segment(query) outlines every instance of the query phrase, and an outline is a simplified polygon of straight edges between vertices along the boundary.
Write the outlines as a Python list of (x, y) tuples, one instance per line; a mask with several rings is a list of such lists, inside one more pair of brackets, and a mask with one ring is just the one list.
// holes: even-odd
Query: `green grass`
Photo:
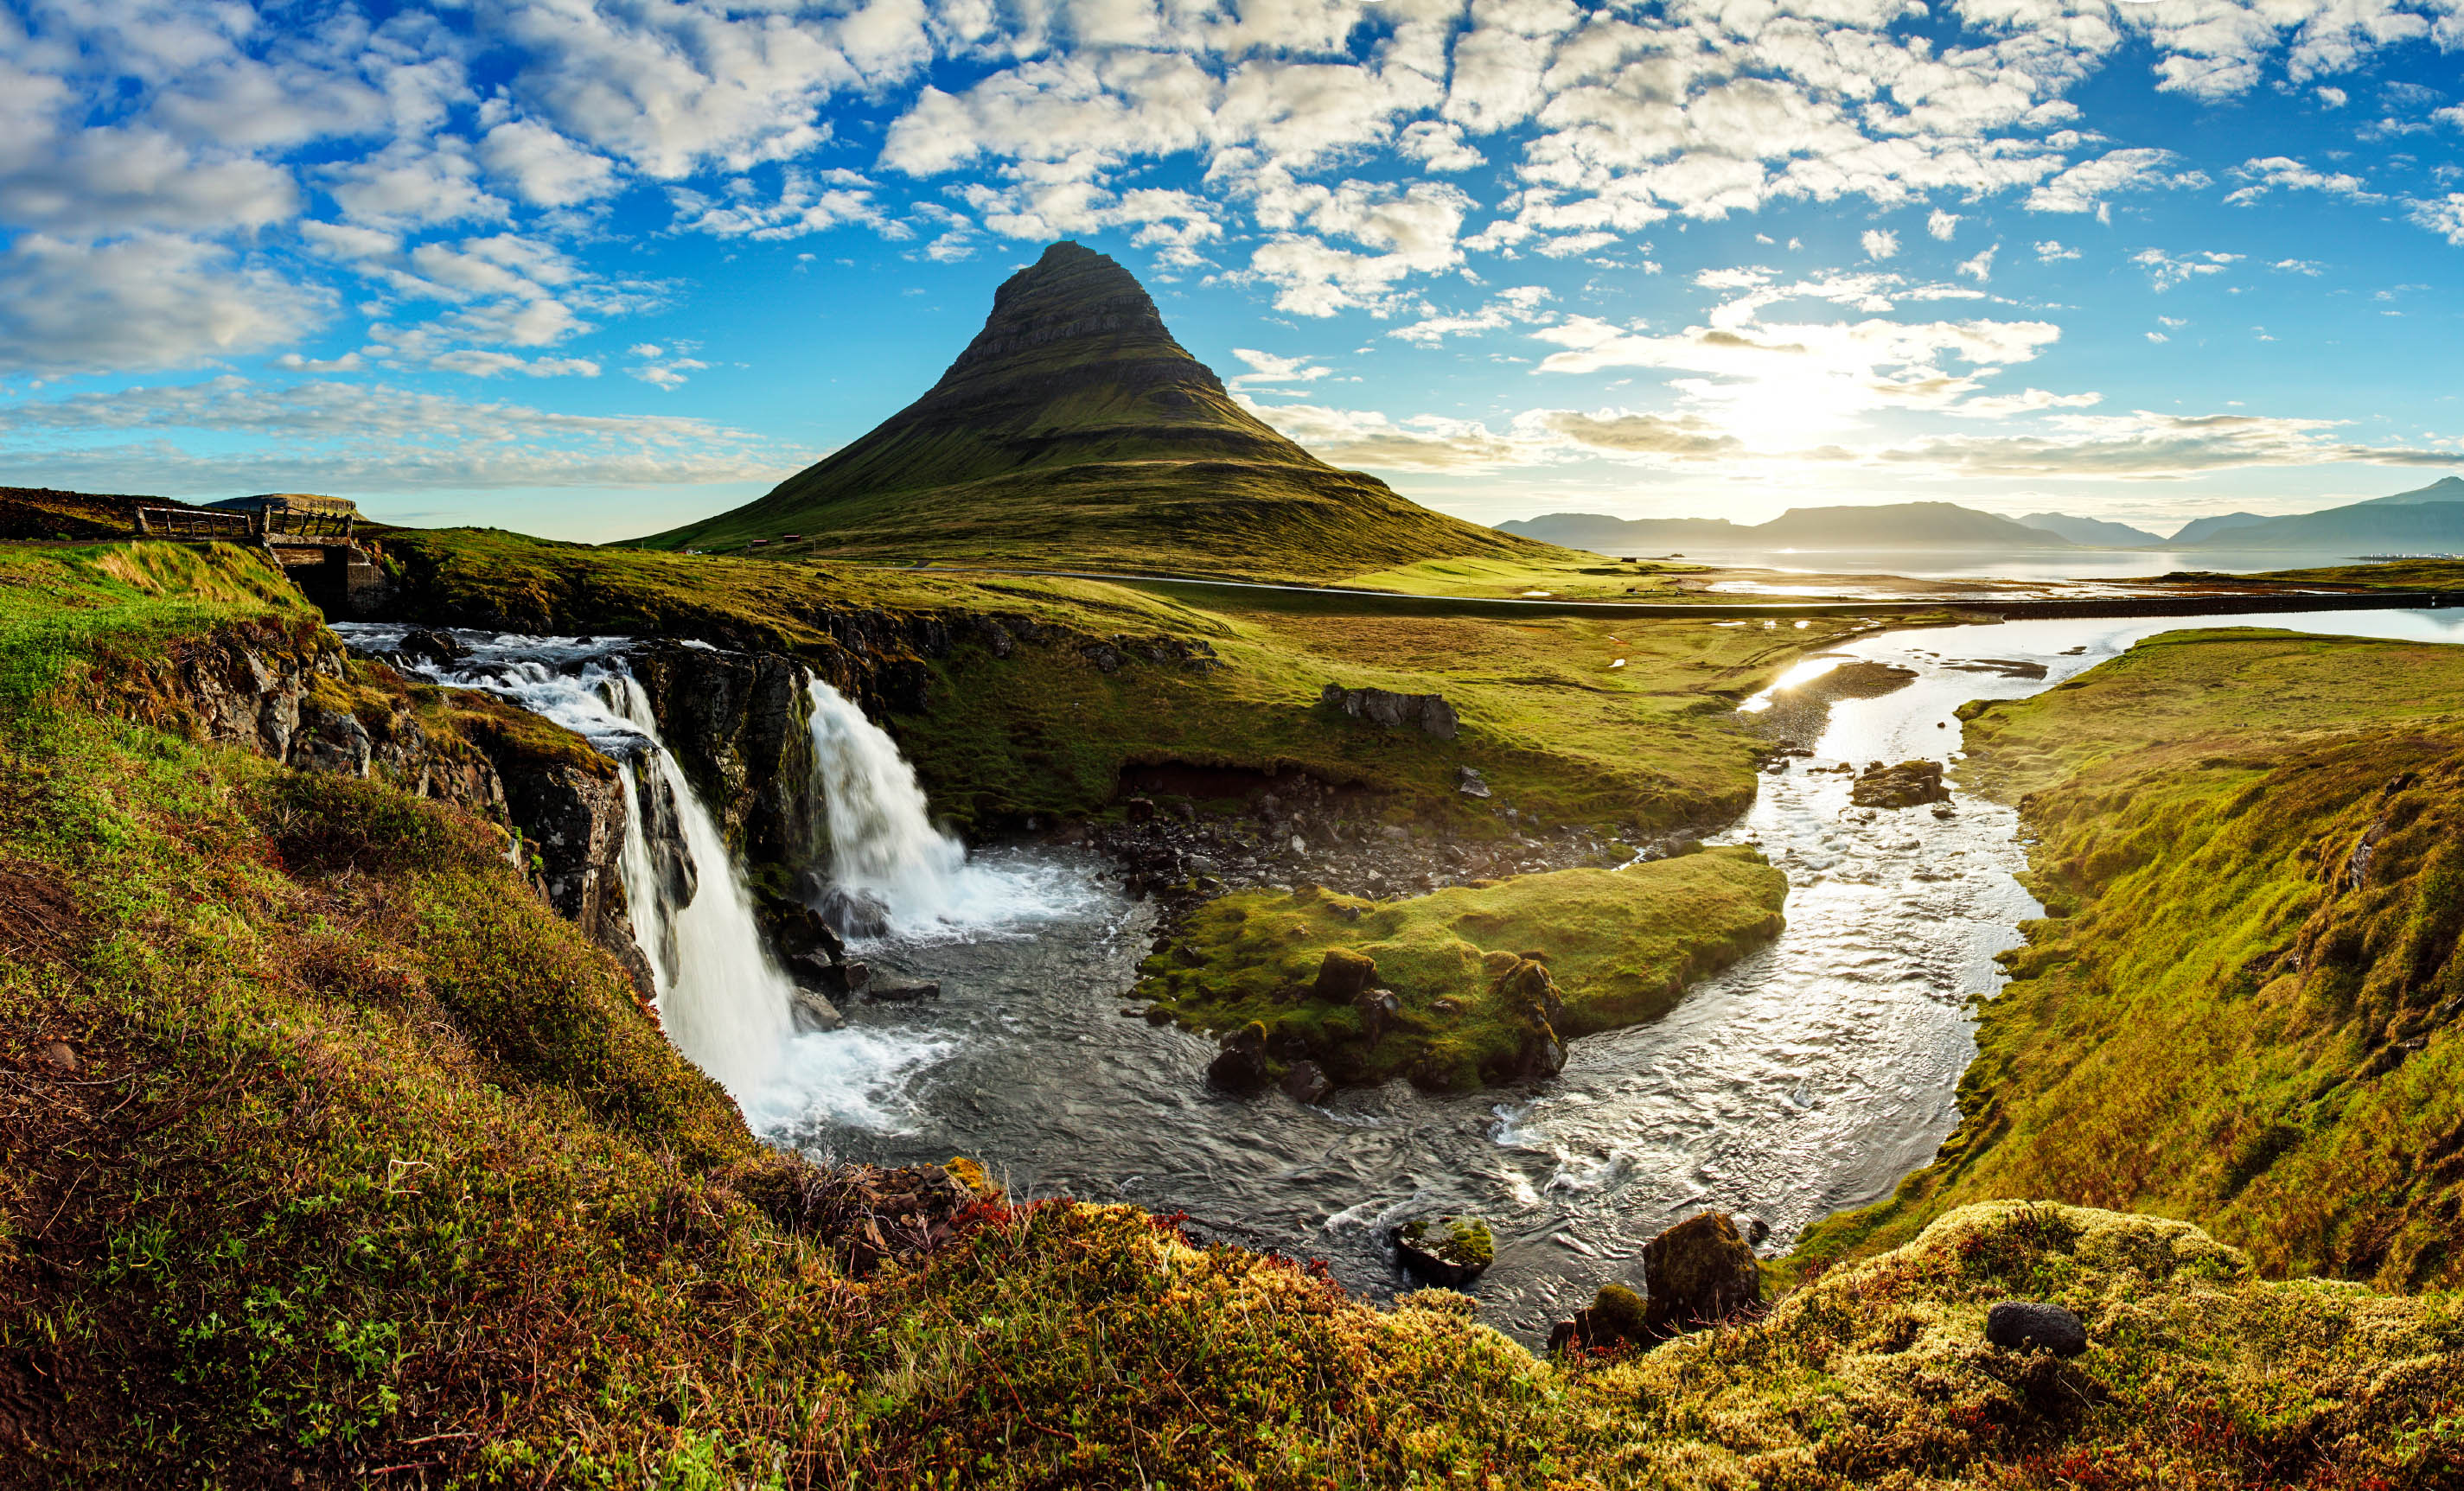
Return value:
[[(374, 781), (311, 777), (93, 710), (114, 663), (70, 657), (51, 666), (67, 686), (0, 718), (0, 1444), (12, 1483), (115, 1486), (1481, 1487), (2436, 1486), (2464, 1474), (2463, 1325), (2453, 1300), (2256, 1279), (2245, 1260), (2182, 1224), (2057, 1207), (1973, 1207), (1946, 1216), (1907, 1248), (1835, 1268), (1758, 1319), (1636, 1355), (1546, 1363), (1480, 1324), (1471, 1300), (1430, 1290), (1375, 1309), (1296, 1261), (1206, 1245), (1131, 1207), (978, 1200), (933, 1245), (863, 1269), (870, 1218), (839, 1203), (863, 1183), (755, 1145), (721, 1094), (666, 1045), (617, 967), (536, 899), (480, 821)], [(187, 574), (226, 596), (175, 616), (156, 590), (95, 568), (49, 581), (85, 637), (173, 649), (268, 615), (240, 556)], [(1984, 1312), (2007, 1296), (2057, 1299), (2084, 1314), (2095, 1348), (2066, 1368), (1986, 1347)], [(27, 637), (40, 607), (21, 583), (4, 635)], [(50, 1042), (75, 1047), (73, 1080), (49, 1064)]]
[[(1781, 929), (1787, 880), (1750, 849), (1722, 848), (1617, 870), (1574, 869), (1442, 889), (1420, 897), (1379, 903), (1319, 890), (1237, 892), (1193, 912), (1169, 946), (1145, 961), (1139, 992), (1187, 1024), (1220, 1033), (1260, 1021), (1270, 1041), (1296, 1041), (1339, 1084), (1375, 1084), (1402, 1074), (1424, 1087), (1464, 1089), (1504, 1079), (1532, 1029), (1510, 977), (1523, 954), (1544, 958), (1565, 1005), (1552, 1032), (1560, 1041), (1649, 1020), (1670, 1009), (1687, 984), (1769, 942)], [(1328, 952), (1335, 948), (1375, 959), (1377, 984), (1398, 995), (1401, 1012), (1373, 1045), (1354, 1008), (1314, 998), (1309, 989)]]
[[(2023, 800), (2035, 887), (2051, 913), (2006, 960), (2013, 980), (1981, 1010), (1980, 1055), (1961, 1085), (1962, 1122), (1938, 1159), (1877, 1209), (1834, 1219), (1809, 1238), (1798, 1258), (1813, 1261), (1903, 1239), (1943, 1209), (1990, 1196), (2039, 1196), (2199, 1219), (2275, 1275), (2320, 1274), (2409, 1288), (2464, 1281), (2457, 1218), (2464, 1202), (2464, 1042), (2452, 1017), (2464, 1003), (2464, 857), (2459, 857), (2464, 654), (2453, 647), (2246, 631), (2167, 634), (2038, 697), (1977, 710), (1968, 728), (1970, 779)], [(2352, 882), (2353, 851), (2375, 832), (2367, 874)]]
[(138, 543), (33, 549), (0, 544), (0, 711), (23, 708), (52, 696), (73, 672), (109, 660), (151, 656), (168, 639), (217, 622), (244, 618), (280, 624), (312, 623), (317, 613), (267, 559), (230, 545), (199, 549), (173, 543)]
[(1665, 603), (1687, 600), (1696, 593), (1683, 590), (1672, 582), (1676, 576), (1703, 573), (1707, 566), (1679, 562), (1620, 563), (1602, 556), (1565, 551), (1559, 558), (1472, 556), (1423, 560), (1349, 576), (1338, 582), (1346, 586), (1390, 590), (1411, 595), (1477, 598), (1528, 598), (1539, 593), (1554, 600)]

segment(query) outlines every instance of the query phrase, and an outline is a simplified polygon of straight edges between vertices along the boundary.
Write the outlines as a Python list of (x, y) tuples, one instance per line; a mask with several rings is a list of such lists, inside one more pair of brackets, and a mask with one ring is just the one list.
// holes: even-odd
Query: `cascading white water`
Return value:
[[(627, 809), (619, 865), (637, 943), (650, 965), (656, 1008), (671, 1042), (730, 1091), (757, 1131), (817, 1121), (872, 1129), (894, 1129), (900, 1115), (881, 1101), (907, 1074), (947, 1055), (947, 1043), (868, 1030), (798, 1032), (790, 1005), (795, 986), (765, 952), (744, 884), (712, 814), (666, 748), (645, 691), (607, 645), (573, 639), (456, 633), (473, 654), (455, 665), (415, 664), (412, 670), (439, 684), (492, 691), (575, 732), (618, 759)], [(644, 772), (672, 799), (675, 830), (693, 867), (690, 874), (662, 869), (663, 849), (648, 832)], [(398, 645), (402, 627), (341, 623), (336, 629), (359, 645), (381, 650)]]
[[(637, 917), (637, 934), (661, 984), (656, 1004), (671, 1039), (683, 1052), (742, 1101), (776, 1082), (794, 1029), (791, 1002), (796, 989), (764, 949), (745, 887), (713, 818), (663, 742), (646, 692), (628, 672), (605, 680), (620, 716), (651, 743), (639, 758), (640, 768), (656, 774), (674, 799), (678, 829), (700, 877), (693, 896), (682, 906), (668, 907), (642, 826), (641, 795), (632, 791), (622, 865), (629, 905), (639, 908), (660, 906), (673, 946), (663, 949), (645, 938)], [(638, 785), (628, 766), (627, 786)]]
[(885, 913), (892, 935), (908, 937), (989, 932), (1067, 913), (1097, 892), (1085, 875), (1049, 864), (990, 865), (971, 861), (962, 844), (935, 826), (915, 773), (890, 735), (828, 683), (808, 677), (814, 788), (823, 804), (829, 842), (829, 876), (835, 888), (871, 898)]

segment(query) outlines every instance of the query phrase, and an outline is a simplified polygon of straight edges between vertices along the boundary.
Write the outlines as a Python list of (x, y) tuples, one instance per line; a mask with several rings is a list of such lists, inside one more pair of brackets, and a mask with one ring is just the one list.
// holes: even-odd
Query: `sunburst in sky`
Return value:
[(2012, 514), (2049, 507), (2155, 525), (2233, 509), (2291, 512), (2418, 485), (2464, 460), (2458, 346), (2464, 232), (2464, 0), (1968, 0), (1573, 6), (1560, 0), (900, 1), (873, 4), (607, 0), (366, 6), (4, 0), (0, 27), (0, 481), (209, 497), (270, 489), (341, 492), (383, 515), (617, 537), (732, 505), (884, 418), (927, 386), (974, 332), (1000, 279), (1065, 235), (1114, 253), (1150, 284), (1176, 332), (1266, 418), (1331, 460), (1373, 470), (1421, 500), (1485, 521), (1559, 510), (1759, 518), (1805, 502), (1947, 498)]

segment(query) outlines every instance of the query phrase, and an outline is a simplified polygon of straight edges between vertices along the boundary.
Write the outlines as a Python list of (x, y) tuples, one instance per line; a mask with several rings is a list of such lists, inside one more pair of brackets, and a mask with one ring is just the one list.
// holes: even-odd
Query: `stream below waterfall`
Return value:
[[(2038, 908), (2013, 876), (2025, 863), (2012, 809), (1957, 792), (1951, 816), (1851, 809), (1848, 777), (1807, 769), (1849, 760), (1957, 759), (1962, 701), (2032, 695), (2166, 629), (2243, 625), (2437, 642), (2464, 642), (2464, 611), (2390, 611), (2159, 620), (2064, 619), (1870, 633), (1791, 671), (1800, 681), (1846, 655), (1914, 669), (1915, 680), (1889, 695), (1836, 701), (1813, 755), (1762, 778), (1754, 806), (1713, 842), (1756, 844), (1791, 877), (1787, 930), (1772, 946), (1696, 986), (1662, 1019), (1573, 1042), (1565, 1071), (1539, 1087), (1439, 1097), (1396, 1083), (1304, 1107), (1276, 1093), (1230, 1098), (1203, 1082), (1214, 1040), (1145, 1022), (1128, 996), (1155, 930), (1153, 908), (1119, 895), (1106, 863), (1083, 850), (935, 846), (905, 766), (851, 708), (815, 712), (831, 818), (872, 815), (884, 860), (856, 867), (893, 911), (890, 932), (850, 946), (883, 978), (937, 982), (937, 1000), (847, 1005), (845, 1029), (801, 1034), (748, 1006), (783, 1007), (783, 978), (757, 948), (686, 954), (662, 985), (661, 1008), (679, 1045), (715, 1073), (706, 1017), (756, 1022), (755, 1076), (721, 1077), (767, 1136), (831, 1158), (900, 1165), (975, 1155), (1018, 1194), (1125, 1201), (1188, 1217), (1201, 1234), (1328, 1261), (1341, 1283), (1376, 1296), (1408, 1287), (1382, 1241), (1389, 1218), (1424, 1208), (1476, 1211), (1497, 1229), (1497, 1263), (1474, 1287), (1487, 1323), (1532, 1340), (1610, 1279), (1639, 1280), (1640, 1244), (1705, 1205), (1761, 1217), (1773, 1253), (1828, 1212), (1876, 1199), (1929, 1157), (1955, 1122), (1954, 1087), (1973, 1050), (1968, 998), (1999, 988), (1995, 958)], [(641, 772), (665, 759), (610, 644), (459, 633), (475, 655), (430, 678), (495, 691), (584, 734)], [(743, 890), (695, 842), (703, 899)], [(709, 818), (670, 764), (689, 842)], [(389, 647), (401, 627), (342, 627), (361, 647)], [(636, 897), (636, 928), (695, 916), (692, 904), (645, 915)], [(684, 983), (701, 1014), (675, 1007)]]

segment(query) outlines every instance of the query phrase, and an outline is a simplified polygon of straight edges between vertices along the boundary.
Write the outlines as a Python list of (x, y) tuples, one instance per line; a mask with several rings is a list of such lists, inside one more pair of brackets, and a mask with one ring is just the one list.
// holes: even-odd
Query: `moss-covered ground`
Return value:
[(1683, 599), (1690, 593), (1676, 586), (1675, 577), (1702, 573), (1705, 567), (1679, 561), (1626, 562), (1624, 558), (1573, 553), (1560, 558), (1472, 556), (1424, 560), (1349, 576), (1337, 582), (1342, 585), (1416, 595), (1493, 598), (1545, 598), (1576, 601), (1613, 601), (1661, 602)]
[[(1780, 932), (1787, 879), (1749, 849), (1720, 848), (1619, 869), (1573, 869), (1454, 888), (1394, 902), (1368, 901), (1310, 888), (1234, 892), (1194, 911), (1142, 969), (1141, 994), (1188, 1025), (1219, 1032), (1263, 1023), (1270, 1053), (1300, 1047), (1339, 1084), (1379, 1083), (1399, 1075), (1433, 1088), (1468, 1088), (1504, 1079), (1533, 1030), (1527, 999), (1509, 977), (1524, 958), (1543, 959), (1564, 1007), (1551, 1031), (1559, 1041), (1652, 1019), (1670, 1008), (1687, 984), (1770, 941)], [(1353, 1004), (1318, 998), (1311, 989), (1328, 952), (1340, 948), (1375, 962), (1375, 984), (1397, 994), (1401, 1009), (1373, 1033)]]
[(2041, 1196), (2199, 1219), (2275, 1275), (2317, 1274), (2411, 1288), (2464, 1280), (2464, 961), (2455, 952), (2464, 924), (2464, 651), (2449, 647), (2225, 630), (2166, 634), (2036, 698), (1984, 707), (1968, 725), (1970, 782), (2017, 799), (2032, 834), (2033, 884), (2050, 913), (2006, 959), (2013, 980), (1981, 1010), (1980, 1056), (1961, 1085), (1962, 1123), (1934, 1165), (1908, 1179), (1891, 1201), (1818, 1228), (1798, 1257), (1813, 1261), (1904, 1239), (1946, 1208), (1989, 1196)]
[[(781, 1487), (2441, 1486), (2464, 1474), (2464, 1325), (2451, 1297), (2388, 1298), (2353, 1285), (2267, 1282), (2189, 1226), (2056, 1207), (1988, 1207), (1948, 1215), (1908, 1248), (1834, 1269), (1760, 1318), (1637, 1355), (1547, 1363), (1479, 1324), (1470, 1301), (1430, 1292), (1373, 1309), (1299, 1262), (1189, 1242), (1170, 1224), (1126, 1207), (974, 1200), (927, 1229), (838, 1205), (842, 1178), (755, 1144), (721, 1093), (669, 1048), (613, 964), (535, 899), (477, 821), (377, 781), (308, 776), (87, 708), (104, 700), (115, 644), (174, 650), (211, 626), (260, 626), (295, 613), (248, 562), (206, 557), (180, 574), (7, 555), (0, 655), (21, 686), (0, 710), (0, 1483), (44, 1486)], [(1988, 1305), (2010, 1295), (2060, 1300), (2085, 1315), (2094, 1348), (2067, 1367), (1983, 1343)]]
[[(909, 615), (1017, 614), (1085, 638), (1162, 636), (1207, 644), (1223, 665), (1208, 671), (1135, 661), (1109, 672), (1072, 645), (1023, 647), (1005, 660), (970, 642), (924, 662), (934, 677), (927, 709), (888, 720), (940, 812), (961, 825), (990, 829), (1033, 817), (1088, 817), (1113, 808), (1124, 766), (1168, 762), (1268, 773), (1297, 769), (1374, 795), (1382, 813), (1484, 836), (1507, 831), (1497, 810), (1511, 804), (1526, 823), (1584, 823), (1646, 832), (1724, 820), (1751, 800), (1757, 746), (1733, 721), (1734, 705), (1801, 656), (1853, 631), (1855, 621), (1815, 618), (1803, 627), (1544, 616), (1505, 620), (1392, 616), (1330, 601), (1296, 608), (1281, 598), (1208, 595), (1202, 602), (1095, 581), (738, 559), (556, 544), (497, 532), (397, 532), (384, 540), (408, 612), (428, 621), (578, 634), (666, 633), (816, 657), (835, 647), (831, 628), (855, 609)], [(1450, 742), (1367, 726), (1316, 704), (1326, 683), (1444, 694), (1463, 714), (1463, 731)], [(1456, 791), (1460, 766), (1481, 769), (1498, 792), (1485, 803)]]

